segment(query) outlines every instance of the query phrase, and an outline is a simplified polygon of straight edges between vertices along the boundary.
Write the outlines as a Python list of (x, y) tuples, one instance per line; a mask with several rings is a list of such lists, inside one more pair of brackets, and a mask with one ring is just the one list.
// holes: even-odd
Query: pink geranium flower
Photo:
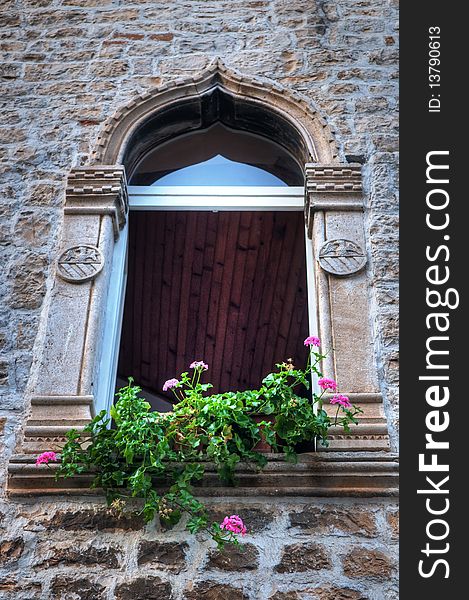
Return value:
[(332, 379), (324, 378), (320, 378), (319, 380), (318, 378), (318, 383), (319, 387), (323, 390), (328, 390), (337, 391), (337, 383)]
[(315, 336), (308, 336), (304, 341), (304, 345), (307, 346), (314, 346), (319, 347), (321, 344), (321, 342), (319, 338)]
[(201, 368), (203, 370), (208, 370), (208, 365), (203, 361), (195, 361), (191, 363), (190, 368), (193, 369)]
[(226, 516), (223, 521), (220, 525), (220, 528), (235, 534), (240, 534), (244, 536), (247, 532), (247, 529), (244, 524), (241, 518), (237, 515), (231, 515), (230, 517)]
[(341, 394), (337, 394), (333, 396), (333, 397), (330, 401), (331, 404), (338, 404), (344, 408), (352, 408), (352, 404), (347, 396)]
[(163, 386), (163, 391), (167, 391), (175, 387), (179, 384), (179, 380), (175, 379), (177, 378), (173, 378), (166, 381)]
[(52, 451), (48, 451), (41, 454), (36, 458), (36, 466), (38, 466), (41, 464), (47, 464), (50, 462), (56, 462), (57, 460), (57, 455), (56, 453)]

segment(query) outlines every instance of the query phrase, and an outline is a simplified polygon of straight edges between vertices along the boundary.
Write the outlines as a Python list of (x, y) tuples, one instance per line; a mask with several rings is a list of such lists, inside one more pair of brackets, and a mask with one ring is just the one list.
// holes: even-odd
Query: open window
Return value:
[[(210, 379), (216, 392), (256, 388), (277, 363), (290, 358), (298, 365), (305, 361), (303, 341), (310, 331), (310, 322), (314, 317), (313, 297), (312, 257), (308, 255), (304, 215), (303, 170), (284, 148), (260, 136), (234, 130), (216, 122), (207, 129), (179, 137), (154, 149), (137, 164), (129, 185), (130, 212), (128, 222), (128, 276), (117, 370), (117, 385), (122, 386), (131, 375), (156, 410), (170, 410), (172, 395), (162, 391), (163, 383), (186, 369), (193, 360), (203, 360), (210, 365)], [(113, 383), (110, 379), (109, 396), (113, 394)]]

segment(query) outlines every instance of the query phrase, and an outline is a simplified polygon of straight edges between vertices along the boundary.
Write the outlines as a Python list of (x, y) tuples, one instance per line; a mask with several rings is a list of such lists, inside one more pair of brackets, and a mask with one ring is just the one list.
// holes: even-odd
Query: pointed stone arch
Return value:
[[(28, 454), (59, 448), (70, 428), (82, 429), (94, 415), (99, 357), (103, 350), (103, 326), (117, 241), (127, 221), (129, 206), (126, 173), (130, 176), (141, 158), (158, 145), (177, 136), (204, 128), (219, 120), (232, 127), (261, 135), (283, 145), (305, 170), (305, 218), (316, 264), (315, 287), (319, 333), (325, 347), (336, 351), (324, 360), (325, 374), (339, 379), (339, 383), (365, 411), (353, 435), (344, 435), (340, 429), (332, 432), (332, 450), (380, 451), (389, 449), (388, 433), (373, 355), (372, 326), (363, 315), (369, 314), (367, 273), (365, 269), (342, 269), (339, 273), (324, 268), (319, 259), (348, 262), (341, 249), (352, 245), (362, 267), (366, 263), (361, 166), (341, 162), (334, 134), (324, 119), (305, 99), (278, 85), (245, 77), (228, 69), (220, 60), (215, 60), (208, 69), (190, 78), (175, 80), (150, 92), (138, 95), (110, 118), (102, 130), (88, 164), (74, 169), (68, 174), (61, 245), (56, 264), (63, 269), (77, 269), (77, 259), (69, 266), (66, 258), (75, 253), (93, 253), (93, 272), (86, 277), (62, 277), (59, 267), (55, 274), (41, 342), (37, 344), (37, 356), (29, 390), (31, 410), (18, 445), (20, 454)], [(22, 483), (23, 459), (18, 459), (18, 487), (36, 485), (29, 472)], [(337, 249), (336, 256), (323, 256), (326, 243)]]
[(90, 165), (124, 165), (129, 176), (139, 159), (156, 146), (176, 136), (206, 127), (219, 120), (234, 128), (260, 134), (286, 147), (302, 166), (307, 163), (334, 164), (339, 162), (337, 144), (333, 133), (322, 116), (305, 99), (277, 84), (256, 80), (228, 69), (218, 58), (205, 70), (192, 77), (174, 80), (149, 92), (137, 96), (119, 110), (108, 120), (100, 134), (90, 161)]

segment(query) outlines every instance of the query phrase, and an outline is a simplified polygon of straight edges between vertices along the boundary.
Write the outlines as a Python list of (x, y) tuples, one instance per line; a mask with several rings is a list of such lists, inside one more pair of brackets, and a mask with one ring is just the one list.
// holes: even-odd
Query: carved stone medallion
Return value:
[(319, 262), (322, 269), (331, 274), (338, 276), (347, 276), (357, 272), (365, 266), (367, 260), (364, 252), (361, 247), (351, 240), (343, 239), (336, 239), (332, 240), (327, 240), (321, 247), (319, 253)]
[(68, 282), (75, 283), (81, 283), (93, 279), (102, 269), (104, 265), (104, 258), (101, 252), (97, 247), (83, 244), (71, 247), (65, 250), (60, 256), (58, 262), (58, 273), (62, 279)]

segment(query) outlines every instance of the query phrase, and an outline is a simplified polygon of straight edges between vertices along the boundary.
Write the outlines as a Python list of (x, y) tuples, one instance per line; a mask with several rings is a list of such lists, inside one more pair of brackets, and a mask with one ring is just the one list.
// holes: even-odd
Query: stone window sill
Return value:
[[(206, 472), (203, 479), (196, 487), (198, 496), (287, 496), (306, 497), (310, 496), (335, 497), (382, 497), (398, 495), (398, 455), (388, 452), (318, 452), (301, 454), (297, 464), (287, 463), (280, 454), (268, 454), (268, 464), (262, 472), (257, 472), (242, 464), (237, 471), (238, 486), (234, 487), (224, 487), (219, 481), (213, 463), (206, 463)], [(92, 474), (86, 474), (65, 480), (54, 481), (56, 466), (46, 466), (36, 467), (34, 457), (30, 455), (14, 455), (10, 461), (9, 470), (8, 492), (10, 496), (65, 495), (100, 495), (100, 490), (90, 488)]]

